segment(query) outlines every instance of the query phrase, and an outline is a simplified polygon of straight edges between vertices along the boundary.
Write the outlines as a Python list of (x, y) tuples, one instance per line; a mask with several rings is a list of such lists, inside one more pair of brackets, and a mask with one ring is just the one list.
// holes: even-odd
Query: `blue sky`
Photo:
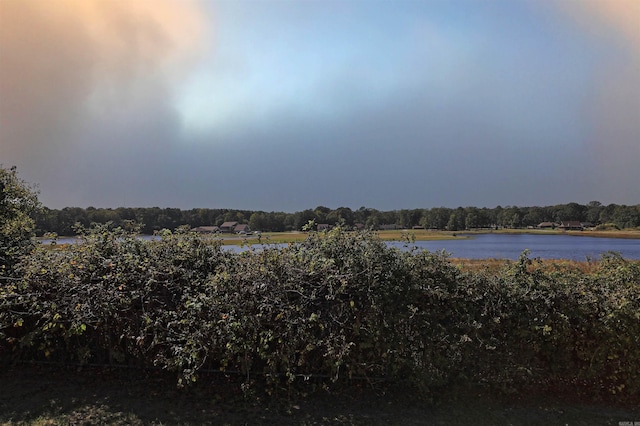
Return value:
[(294, 211), (317, 206), (390, 209), (446, 206), (547, 205), (570, 202), (640, 203), (640, 2), (633, 0), (544, 0), (305, 1), (67, 0), (3, 0), (0, 4), (0, 164), (17, 166), (21, 177), (39, 185), (41, 201), (51, 208), (140, 206), (229, 208)]

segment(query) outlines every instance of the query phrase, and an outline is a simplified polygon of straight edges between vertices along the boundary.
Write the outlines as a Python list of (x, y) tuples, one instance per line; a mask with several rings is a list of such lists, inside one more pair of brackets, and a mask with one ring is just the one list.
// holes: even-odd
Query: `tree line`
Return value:
[(521, 228), (534, 227), (543, 222), (577, 221), (598, 226), (622, 229), (640, 227), (640, 205), (602, 204), (596, 200), (584, 205), (574, 202), (542, 207), (498, 206), (494, 208), (462, 207), (453, 208), (441, 207), (426, 209), (405, 209), (389, 211), (381, 211), (373, 208), (361, 207), (356, 210), (346, 207), (333, 209), (323, 206), (292, 213), (243, 210), (198, 208), (187, 210), (154, 207), (148, 208), (94, 208), (67, 207), (60, 210), (44, 208), (34, 214), (37, 234), (54, 233), (61, 235), (74, 235), (77, 224), (87, 227), (94, 223), (102, 224), (110, 222), (125, 229), (133, 224), (142, 224), (142, 232), (148, 235), (165, 228), (173, 230), (182, 225), (193, 227), (204, 226), (218, 226), (227, 221), (249, 224), (252, 230), (275, 232), (300, 230), (312, 220), (317, 224), (342, 225), (352, 227), (361, 224), (368, 229), (378, 230), (387, 225), (394, 225), (404, 229), (419, 227), (427, 229), (458, 231), (467, 229), (490, 228)]

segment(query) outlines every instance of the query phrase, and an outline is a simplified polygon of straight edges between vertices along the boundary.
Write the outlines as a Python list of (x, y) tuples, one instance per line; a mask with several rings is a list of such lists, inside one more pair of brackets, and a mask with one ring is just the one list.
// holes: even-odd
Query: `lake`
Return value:
[[(410, 245), (431, 251), (445, 250), (455, 258), (484, 259), (509, 259), (516, 260), (526, 248), (530, 251), (529, 258), (538, 257), (544, 259), (565, 259), (583, 261), (589, 259), (599, 259), (602, 254), (611, 251), (617, 252), (627, 259), (640, 259), (640, 239), (601, 238), (597, 237), (562, 235), (503, 234), (476, 234), (468, 238), (461, 238), (457, 240), (429, 241), (417, 241)], [(399, 242), (393, 242), (389, 245), (400, 248), (405, 248), (406, 244)]]
[[(484, 259), (507, 259), (516, 260), (525, 249), (529, 249), (531, 258), (538, 257), (544, 259), (566, 259), (584, 261), (588, 259), (599, 259), (602, 254), (611, 251), (620, 253), (624, 258), (640, 260), (640, 239), (625, 239), (562, 235), (504, 234), (475, 234), (468, 238), (460, 238), (455, 240), (417, 241), (409, 246), (432, 251), (446, 250), (453, 258)], [(387, 242), (390, 246), (408, 250), (407, 244), (400, 242)], [(229, 245), (224, 247), (229, 250), (236, 251), (243, 251), (247, 248)], [(60, 238), (57, 243), (74, 243), (76, 239)], [(145, 239), (154, 237), (144, 236)]]

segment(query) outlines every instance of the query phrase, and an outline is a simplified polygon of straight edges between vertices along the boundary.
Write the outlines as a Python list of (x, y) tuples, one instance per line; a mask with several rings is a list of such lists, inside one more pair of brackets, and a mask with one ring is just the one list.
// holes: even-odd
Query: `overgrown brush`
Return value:
[(483, 270), (464, 271), (452, 263), (444, 253), (394, 250), (370, 232), (350, 233), (338, 227), (326, 233), (313, 233), (304, 241), (284, 248), (268, 247), (237, 253), (224, 250), (217, 240), (182, 232), (162, 234), (157, 241), (144, 242), (130, 233), (101, 227), (84, 231), (83, 242), (58, 251), (39, 247), (22, 261), (19, 280), (4, 284), (0, 291), (0, 356), (3, 361), (46, 360), (65, 362), (153, 366), (177, 372), (181, 386), (197, 380), (199, 372), (211, 369), (244, 374), (249, 382), (258, 376), (271, 385), (291, 385), (315, 376), (329, 386), (357, 379), (403, 383), (425, 391), (463, 384), (515, 389), (525, 386), (541, 386), (546, 389), (581, 387), (592, 394), (640, 395), (640, 265), (610, 253), (591, 269), (541, 267), (524, 253), (519, 261), (505, 264), (498, 272)]

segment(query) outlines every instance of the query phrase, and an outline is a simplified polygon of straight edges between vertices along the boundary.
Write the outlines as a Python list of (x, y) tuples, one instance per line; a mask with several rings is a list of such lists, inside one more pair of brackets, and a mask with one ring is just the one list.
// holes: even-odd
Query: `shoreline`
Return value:
[[(519, 234), (540, 235), (566, 235), (580, 237), (609, 238), (622, 239), (640, 239), (640, 230), (615, 230), (597, 231), (593, 230), (575, 231), (524, 229), (500, 229), (496, 230), (486, 229), (455, 231), (412, 229), (392, 230), (374, 231), (383, 241), (406, 241), (410, 240), (423, 241), (456, 240), (474, 238), (475, 235), (490, 234), (500, 234), (515, 235)], [(259, 238), (255, 235), (240, 236), (227, 234), (220, 234), (216, 236), (224, 245), (281, 244), (293, 243), (303, 241), (307, 238), (308, 233), (300, 231), (292, 231), (290, 232), (263, 232)], [(56, 240), (66, 240), (80, 238), (77, 236), (58, 236)], [(50, 239), (43, 237), (37, 237), (35, 241), (46, 244)], [(139, 235), (143, 238), (151, 238), (153, 235)], [(69, 243), (57, 242), (61, 245)]]
[(640, 239), (640, 230), (631, 229), (629, 230), (607, 230), (603, 231), (593, 230), (572, 230), (568, 231), (562, 230), (549, 230), (527, 229), (501, 229), (499, 230), (476, 230), (464, 231), (464, 234), (489, 234), (493, 233), (500, 234), (519, 234), (542, 235), (565, 235), (583, 237), (606, 238), (633, 239)]

